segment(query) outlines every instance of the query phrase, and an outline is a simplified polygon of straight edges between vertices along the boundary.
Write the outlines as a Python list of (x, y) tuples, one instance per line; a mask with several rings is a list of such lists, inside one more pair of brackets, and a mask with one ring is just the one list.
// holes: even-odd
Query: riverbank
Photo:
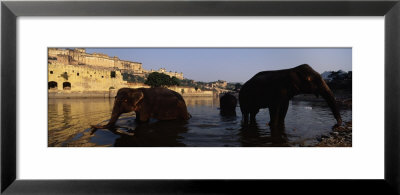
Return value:
[(94, 91), (82, 92), (76, 91), (78, 92), (72, 91), (67, 92), (53, 91), (49, 91), (48, 94), (48, 98), (51, 99), (70, 99), (89, 98), (111, 98), (116, 96), (116, 92), (115, 90), (112, 90), (108, 91)]
[(313, 146), (318, 147), (352, 147), (352, 121), (348, 121), (350, 122), (345, 122), (345, 124), (344, 125), (334, 129), (329, 135), (323, 135), (316, 139), (320, 142)]

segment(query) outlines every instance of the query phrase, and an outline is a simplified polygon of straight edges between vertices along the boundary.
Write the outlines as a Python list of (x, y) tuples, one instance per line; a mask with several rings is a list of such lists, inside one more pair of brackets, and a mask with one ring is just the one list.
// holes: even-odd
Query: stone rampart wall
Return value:
[(115, 71), (103, 69), (96, 69), (86, 66), (72, 65), (52, 64), (48, 64), (48, 90), (58, 90), (81, 91), (107, 91), (111, 88), (120, 89), (118, 88), (127, 87), (127, 82), (122, 80), (122, 76), (119, 71)]

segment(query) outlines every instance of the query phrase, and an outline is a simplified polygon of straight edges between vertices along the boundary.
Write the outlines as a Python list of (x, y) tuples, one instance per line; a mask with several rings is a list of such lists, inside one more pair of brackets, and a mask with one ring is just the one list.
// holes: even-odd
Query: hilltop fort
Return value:
[(65, 87), (72, 91), (96, 91), (107, 90), (111, 88), (117, 88), (126, 87), (127, 82), (122, 79), (121, 73), (128, 73), (130, 74), (144, 77), (152, 72), (158, 72), (177, 77), (179, 79), (183, 79), (183, 73), (172, 72), (162, 68), (157, 71), (153, 70), (144, 70), (141, 62), (134, 62), (122, 60), (115, 56), (111, 57), (105, 54), (97, 53), (91, 53), (93, 54), (86, 53), (86, 49), (68, 49), (48, 48), (48, 78), (49, 84), (48, 89), (56, 89), (63, 90)]
[[(74, 49), (48, 48), (48, 83), (49, 97), (63, 96), (61, 94), (73, 94), (84, 93), (89, 97), (99, 96), (102, 97), (112, 97), (116, 90), (125, 87), (135, 88), (142, 87), (150, 87), (140, 83), (129, 83), (123, 79), (122, 74), (126, 73), (132, 75), (146, 78), (149, 73), (156, 72), (163, 73), (172, 77), (175, 77), (179, 79), (184, 79), (183, 73), (168, 71), (164, 68), (160, 68), (159, 70), (147, 70), (143, 68), (142, 63), (122, 60), (115, 56), (113, 57), (100, 53), (86, 53), (85, 49), (78, 48)], [(188, 87), (180, 87), (176, 86), (171, 89), (180, 93), (203, 95), (210, 93), (209, 91), (203, 91)]]

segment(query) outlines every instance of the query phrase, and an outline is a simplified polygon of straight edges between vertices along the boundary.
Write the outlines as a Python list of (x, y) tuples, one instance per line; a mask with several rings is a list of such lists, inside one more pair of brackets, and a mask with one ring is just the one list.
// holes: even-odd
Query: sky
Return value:
[(116, 55), (119, 59), (143, 63), (142, 66), (145, 70), (164, 68), (168, 71), (183, 73), (184, 77), (190, 79), (197, 81), (209, 82), (219, 80), (224, 80), (230, 82), (245, 82), (257, 73), (261, 71), (287, 69), (303, 64), (308, 64), (315, 70), (320, 73), (327, 71), (336, 71), (340, 70), (347, 71), (352, 71), (352, 48), (86, 48), (87, 53), (97, 52), (106, 54), (112, 57)]

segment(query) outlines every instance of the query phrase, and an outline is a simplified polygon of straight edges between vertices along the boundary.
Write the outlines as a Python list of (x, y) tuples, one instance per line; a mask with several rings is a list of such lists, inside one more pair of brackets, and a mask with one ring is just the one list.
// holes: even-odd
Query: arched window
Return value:
[(69, 82), (64, 82), (63, 85), (63, 89), (66, 90), (70, 90), (71, 88), (71, 83)]
[(57, 82), (53, 81), (49, 81), (51, 82), (48, 82), (48, 89), (57, 89)]

